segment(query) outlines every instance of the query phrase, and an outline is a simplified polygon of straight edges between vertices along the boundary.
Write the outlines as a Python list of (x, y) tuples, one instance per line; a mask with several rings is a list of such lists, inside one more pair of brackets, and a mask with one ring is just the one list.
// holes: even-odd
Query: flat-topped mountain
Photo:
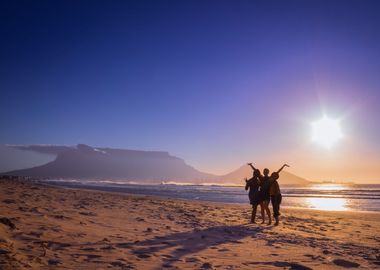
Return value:
[(168, 152), (154, 151), (143, 151), (105, 148), (95, 148), (84, 144), (80, 144), (75, 147), (49, 146), (17, 146), (18, 149), (30, 150), (45, 153), (55, 153), (57, 156), (55, 160), (44, 165), (31, 168), (13, 171), (6, 173), (12, 175), (49, 178), (84, 179), (93, 179), (122, 180), (148, 182), (157, 182), (174, 180), (179, 181), (190, 181), (195, 182), (206, 181), (214, 176), (200, 172), (185, 163), (182, 159), (172, 156)]
[[(219, 176), (202, 172), (186, 164), (184, 160), (171, 155), (167, 152), (157, 151), (146, 151), (93, 147), (83, 144), (79, 144), (75, 146), (36, 145), (22, 146), (7, 146), (18, 151), (29, 152), (34, 152), (56, 156), (54, 160), (43, 165), (2, 173), (7, 175), (26, 176), (37, 178), (74, 179), (130, 181), (144, 183), (158, 183), (172, 181), (180, 183), (191, 183), (198, 184), (202, 183), (231, 184), (243, 184), (244, 178), (252, 176), (252, 170), (247, 166), (243, 166), (235, 171), (223, 176)], [(281, 174), (281, 183), (286, 184), (304, 184), (308, 182), (304, 179), (284, 171)]]

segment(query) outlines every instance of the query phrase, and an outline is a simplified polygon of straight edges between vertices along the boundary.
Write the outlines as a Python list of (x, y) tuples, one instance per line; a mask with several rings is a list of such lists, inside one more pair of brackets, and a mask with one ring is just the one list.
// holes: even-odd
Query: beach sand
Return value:
[(380, 268), (380, 213), (346, 212), (335, 212), (295, 209), (282, 209), (281, 223), (279, 227), (264, 225), (249, 224), (250, 212), (250, 205), (225, 204), (102, 192), (59, 188), (36, 183), (14, 180), (0, 180), (0, 269), (343, 269), (347, 268), (372, 269)]

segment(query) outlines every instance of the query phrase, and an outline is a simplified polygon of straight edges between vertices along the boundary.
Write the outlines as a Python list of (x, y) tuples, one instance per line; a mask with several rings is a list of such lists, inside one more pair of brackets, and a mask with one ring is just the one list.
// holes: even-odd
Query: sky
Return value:
[[(16, 1), (1, 1), (0, 8), (0, 127), (0, 144), (56, 144), (73, 145), (81, 143), (97, 146), (145, 150), (162, 150), (184, 159), (189, 164), (202, 171), (219, 174), (228, 173), (250, 160), (259, 167), (277, 167), (286, 162), (291, 165), (290, 172), (312, 180), (330, 180), (380, 183), (380, 127), (379, 123), (380, 83), (380, 5), (379, 1), (107, 1)], [(332, 147), (328, 149), (311, 142), (311, 123), (325, 115), (340, 120), (343, 137)]]

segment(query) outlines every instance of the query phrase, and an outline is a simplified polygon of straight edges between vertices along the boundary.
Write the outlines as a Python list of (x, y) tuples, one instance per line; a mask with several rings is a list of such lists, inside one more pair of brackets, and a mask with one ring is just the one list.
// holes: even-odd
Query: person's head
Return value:
[(261, 175), (260, 170), (256, 169), (253, 171), (253, 176), (255, 177), (259, 177)]
[(271, 175), (271, 177), (273, 180), (277, 180), (279, 177), (279, 173), (275, 172), (274, 171)]
[(268, 170), (270, 169), (266, 168), (263, 170), (264, 176), (268, 176), (270, 171)]

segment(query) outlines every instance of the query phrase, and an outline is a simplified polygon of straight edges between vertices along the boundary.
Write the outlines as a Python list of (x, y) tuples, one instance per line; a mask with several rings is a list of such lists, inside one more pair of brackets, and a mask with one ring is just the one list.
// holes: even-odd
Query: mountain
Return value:
[[(236, 184), (240, 183), (240, 184), (244, 183), (244, 178), (248, 178), (249, 179), (252, 175), (252, 170), (249, 166), (245, 165), (244, 165), (232, 172), (223, 176), (221, 176), (219, 181), (223, 183), (231, 183)], [(295, 185), (305, 185), (311, 182), (305, 179), (288, 172), (284, 170), (280, 173), (280, 177), (278, 181), (282, 184)], [(272, 168), (275, 172), (278, 168)], [(262, 173), (262, 168), (261, 171)]]
[(31, 150), (24, 151), (28, 149), (20, 149), (15, 146), (4, 145), (0, 145), (0, 173), (12, 170), (16, 170), (38, 166), (42, 165), (54, 160), (56, 156), (49, 153), (36, 152)]
[(105, 148), (94, 148), (85, 144), (80, 144), (75, 147), (57, 146), (16, 146), (18, 149), (31, 150), (43, 153), (55, 154), (57, 155), (55, 160), (46, 164), (32, 168), (12, 171), (3, 174), (22, 176), (27, 176), (39, 178), (87, 179), (100, 180), (123, 180), (145, 182), (178, 181), (199, 183), (215, 177), (210, 174), (203, 173), (186, 164), (182, 159), (170, 155), (166, 152), (154, 151), (143, 151)]
[[(50, 156), (55, 156), (55, 159), (45, 164), (29, 168), (7, 172), (2, 174), (40, 178), (72, 179), (107, 180), (130, 181), (144, 183), (157, 183), (173, 181), (173, 182), (192, 183), (198, 184), (202, 183), (229, 184), (236, 184), (240, 185), (244, 183), (244, 178), (248, 178), (252, 175), (252, 171), (250, 167), (245, 165), (230, 173), (222, 176), (218, 176), (198, 171), (194, 168), (186, 164), (184, 160), (171, 155), (167, 152), (155, 151), (146, 151), (104, 148), (93, 147), (83, 144), (79, 144), (75, 146), (36, 145), (24, 146), (11, 146), (21, 152), (33, 152)], [(308, 184), (307, 180), (287, 172), (283, 171), (280, 177), (281, 184)]]

